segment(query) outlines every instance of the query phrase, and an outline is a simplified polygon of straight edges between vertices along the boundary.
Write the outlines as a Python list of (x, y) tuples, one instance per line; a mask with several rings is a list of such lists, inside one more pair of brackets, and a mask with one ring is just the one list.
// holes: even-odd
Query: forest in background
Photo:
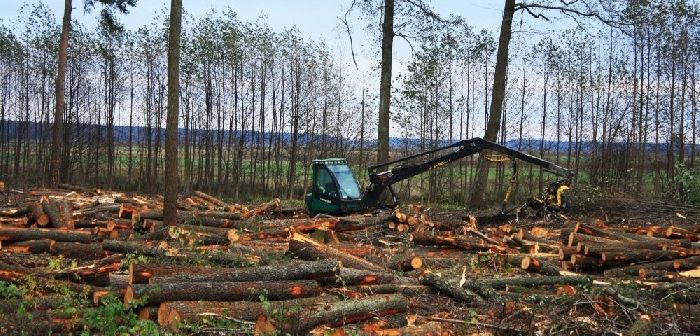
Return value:
[[(577, 183), (608, 191), (643, 192), (649, 195), (671, 196), (685, 202), (698, 202), (697, 79), (700, 50), (697, 2), (675, 0), (647, 2), (633, 1), (619, 14), (625, 24), (614, 27), (593, 19), (577, 19), (578, 27), (543, 35), (514, 34), (499, 141), (577, 170)], [(361, 179), (365, 177), (363, 168), (376, 162), (377, 95), (366, 82), (379, 76), (375, 73), (359, 74), (350, 61), (337, 57), (326, 44), (303, 37), (297, 30), (273, 31), (263, 19), (252, 21), (238, 17), (232, 8), (201, 18), (186, 18), (182, 36), (180, 138), (181, 190), (202, 190), (239, 199), (280, 195), (300, 199), (309, 184), (310, 160), (322, 157), (347, 157)], [(70, 37), (67, 73), (64, 144), (61, 162), (62, 182), (155, 193), (162, 191), (164, 129), (167, 93), (166, 85), (167, 21), (163, 16), (154, 23), (134, 31), (105, 24), (93, 29), (74, 22)], [(394, 81), (391, 109), (395, 140), (391, 155), (392, 159), (437, 147), (452, 140), (482, 136), (491, 97), (496, 47), (494, 32), (472, 28), (466, 20), (452, 19), (450, 24), (436, 22), (413, 39), (414, 55), (405, 72)], [(25, 6), (16, 22), (2, 22), (0, 29), (0, 171), (3, 179), (14, 185), (48, 185), (56, 64), (60, 24), (41, 2)], [(473, 180), (476, 160), (468, 159), (409, 181), (396, 188), (406, 198), (433, 203), (464, 203)], [(520, 167), (521, 190), (541, 190), (547, 178), (539, 169)], [(489, 190), (502, 191), (510, 178), (508, 164), (491, 170)], [(523, 19), (547, 21), (522, 13)]]

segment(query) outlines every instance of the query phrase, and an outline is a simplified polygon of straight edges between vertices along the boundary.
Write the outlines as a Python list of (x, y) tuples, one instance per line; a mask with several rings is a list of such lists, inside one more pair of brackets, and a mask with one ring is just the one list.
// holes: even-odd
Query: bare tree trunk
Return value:
[(380, 92), (379, 120), (378, 125), (378, 149), (377, 162), (385, 162), (389, 160), (389, 135), (390, 103), (392, 68), (392, 53), (394, 32), (393, 28), (394, 24), (394, 0), (384, 0), (384, 17), (382, 27), (382, 44), (381, 48), (382, 54), (381, 69)]
[(52, 136), (51, 159), (51, 180), (50, 185), (55, 188), (60, 182), (60, 169), (61, 165), (60, 161), (62, 149), (63, 123), (63, 111), (65, 104), (65, 78), (67, 63), (67, 54), (69, 34), (71, 27), (72, 0), (65, 0), (63, 21), (59, 47), (58, 66), (57, 74), (55, 82), (56, 102), (55, 107), (54, 120)]
[(168, 58), (168, 109), (166, 126), (165, 173), (164, 216), (163, 220), (166, 225), (173, 225), (177, 224), (177, 202), (178, 180), (178, 157), (177, 153), (178, 127), (179, 103), (179, 75), (181, 31), (182, 0), (171, 0), (170, 24), (169, 33)]
[[(505, 94), (506, 81), (508, 64), (508, 50), (511, 37), (511, 30), (515, 6), (515, 0), (506, 0), (504, 10), (499, 40), (491, 103), (490, 107), (489, 118), (484, 136), (484, 139), (490, 141), (496, 141), (501, 122), (502, 107)], [(489, 163), (480, 155), (477, 170), (477, 174), (476, 179), (471, 191), (470, 203), (474, 206), (484, 206), (484, 192), (487, 183), (489, 167)]]

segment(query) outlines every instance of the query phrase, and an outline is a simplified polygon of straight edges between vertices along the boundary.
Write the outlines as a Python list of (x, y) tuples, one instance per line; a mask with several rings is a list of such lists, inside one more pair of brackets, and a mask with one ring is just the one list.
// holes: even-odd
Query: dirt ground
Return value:
[[(58, 190), (37, 189), (2, 194), (1, 222), (0, 295), (5, 298), (0, 329), (5, 334), (44, 334), (49, 327), (57, 333), (193, 334), (229, 335), (248, 334), (396, 335), (700, 335), (700, 284), (698, 270), (700, 254), (700, 209), (618, 195), (582, 201), (567, 214), (524, 212), (516, 216), (494, 216), (493, 209), (472, 213), (431, 209), (418, 205), (408, 205), (395, 212), (311, 219), (301, 210), (275, 200), (263, 204), (241, 205), (221, 201), (208, 195), (188, 195), (179, 201), (181, 216), (177, 228), (162, 226), (162, 200), (158, 197), (71, 188)], [(114, 325), (100, 322), (100, 314), (115, 314), (106, 296), (128, 301), (138, 297), (138, 289), (154, 279), (133, 280), (140, 263), (156, 278), (168, 265), (176, 268), (174, 280), (209, 268), (214, 274), (235, 270), (254, 271), (265, 266), (292, 267), (302, 260), (312, 262), (319, 259), (339, 261), (333, 276), (286, 279), (284, 275), (271, 276), (270, 284), (280, 280), (309, 280), (319, 287), (310, 300), (323, 300), (299, 311), (270, 312), (268, 298), (259, 295), (223, 301), (251, 301), (266, 309), (264, 316), (248, 319), (220, 311), (199, 311), (194, 318), (173, 321), (164, 308), (171, 299), (123, 306)], [(69, 209), (40, 227), (33, 206), (46, 203)], [(34, 329), (19, 323), (15, 300), (35, 322)], [(94, 257), (70, 253), (76, 248), (95, 252)], [(62, 309), (43, 302), (58, 295)], [(381, 297), (397, 299), (397, 306), (385, 307)], [(171, 301), (189, 301), (188, 296), (174, 293)], [(75, 239), (46, 232), (76, 233)], [(371, 309), (349, 301), (377, 303)], [(193, 288), (204, 284), (196, 281), (187, 283)], [(59, 284), (42, 286), (42, 282)], [(305, 300), (291, 297), (284, 300)]]

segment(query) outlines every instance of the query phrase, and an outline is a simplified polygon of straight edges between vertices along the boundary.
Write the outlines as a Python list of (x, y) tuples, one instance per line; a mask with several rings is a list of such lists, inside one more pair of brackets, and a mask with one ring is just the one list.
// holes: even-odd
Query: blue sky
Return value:
[[(276, 31), (296, 26), (303, 36), (317, 40), (324, 40), (340, 56), (349, 60), (349, 41), (339, 19), (349, 5), (351, 0), (183, 0), (184, 9), (195, 17), (205, 16), (213, 9), (221, 11), (227, 7), (233, 8), (242, 20), (252, 21), (263, 15), (267, 17), (266, 21)], [(485, 28), (496, 31), (500, 23), (502, 8), (502, 0), (435, 0), (430, 3), (435, 11), (445, 16), (452, 14), (464, 16), (471, 25), (478, 29)], [(159, 0), (139, 0), (137, 7), (133, 8), (129, 15), (119, 17), (127, 28), (134, 29), (149, 23), (156, 15), (169, 7), (169, 1)], [(357, 55), (362, 67), (376, 61), (376, 57), (370, 53), (379, 48), (372, 43), (370, 33), (361, 28), (367, 23), (355, 20), (353, 35)], [(15, 20), (23, 3), (37, 3), (39, 0), (0, 0), (1, 7), (0, 18), (6, 22)], [(89, 26), (95, 22), (96, 13), (83, 13), (83, 0), (73, 0), (73, 18)], [(402, 63), (410, 58), (410, 49), (404, 41), (396, 39), (395, 57), (400, 68)], [(43, 0), (54, 14), (58, 23), (63, 11), (64, 0)]]

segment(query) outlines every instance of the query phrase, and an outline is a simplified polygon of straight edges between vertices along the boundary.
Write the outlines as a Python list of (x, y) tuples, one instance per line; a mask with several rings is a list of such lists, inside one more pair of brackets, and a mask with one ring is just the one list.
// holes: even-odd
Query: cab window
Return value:
[(316, 169), (316, 187), (319, 192), (324, 195), (332, 196), (337, 197), (337, 189), (330, 173), (327, 169), (323, 167), (317, 166)]

